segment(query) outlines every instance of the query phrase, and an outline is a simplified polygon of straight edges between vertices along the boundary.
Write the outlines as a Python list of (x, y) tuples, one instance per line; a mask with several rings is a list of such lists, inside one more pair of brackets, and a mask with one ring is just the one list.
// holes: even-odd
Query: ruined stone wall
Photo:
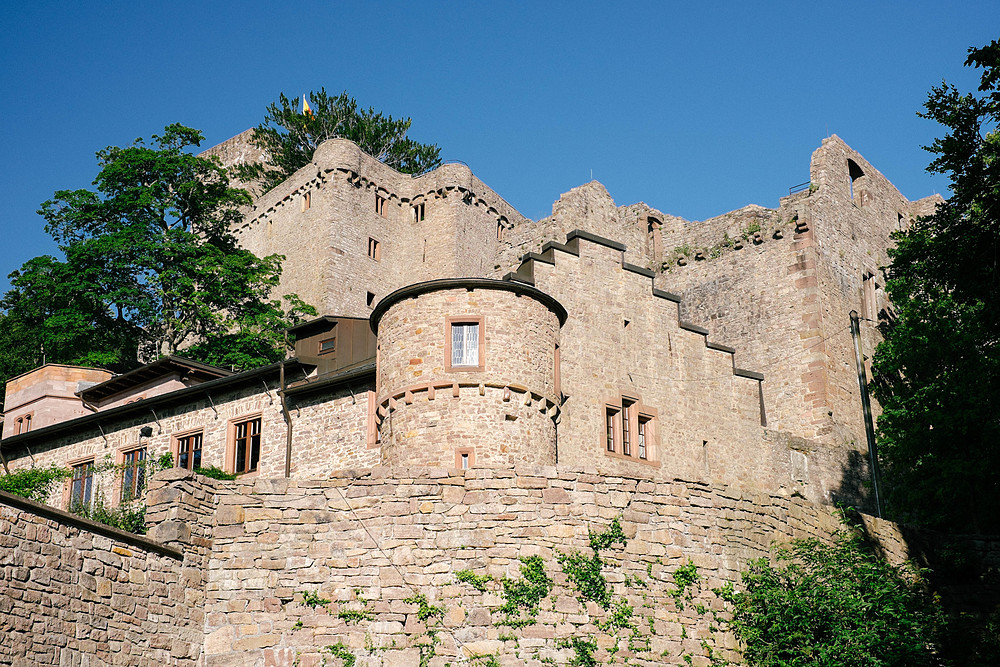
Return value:
[(200, 560), (195, 552), (185, 557), (177, 550), (166, 550), (151, 541), (69, 515), (0, 493), (0, 613), (0, 665), (196, 665), (203, 646), (202, 614), (204, 590)]
[[(766, 555), (773, 543), (811, 535), (827, 539), (838, 523), (827, 510), (798, 498), (740, 492), (716, 486), (678, 480), (656, 482), (647, 476), (607, 477), (568, 467), (519, 468), (515, 470), (483, 469), (384, 468), (324, 481), (258, 479), (217, 485), (205, 608), (205, 666), (255, 664), (314, 667), (333, 657), (323, 648), (339, 644), (366, 665), (416, 665), (423, 646), (434, 646), (429, 665), (440, 666), (464, 656), (495, 654), (500, 665), (566, 664), (575, 654), (565, 643), (574, 637), (597, 642), (596, 658), (606, 663), (617, 642), (618, 656), (639, 665), (679, 664), (687, 653), (700, 662), (704, 657), (703, 638), (722, 655), (733, 658), (731, 638), (711, 632), (711, 611), (721, 607), (710, 588), (735, 580), (749, 559)], [(577, 600), (578, 591), (558, 565), (557, 554), (578, 551), (588, 555), (587, 531), (603, 532), (617, 516), (628, 541), (603, 551), (604, 571), (613, 593), (612, 604), (629, 603), (636, 633), (601, 629), (609, 614), (596, 603)], [(540, 602), (534, 623), (521, 627), (504, 626), (502, 576), (520, 580), (521, 557), (539, 556), (555, 587)], [(691, 560), (701, 578), (682, 608), (674, 603), (672, 573)], [(456, 578), (463, 569), (485, 578), (482, 592)], [(886, 544), (891, 558), (900, 559), (906, 546), (896, 533)], [(442, 611), (421, 619), (419, 596)], [(875, 521), (871, 530), (880, 535), (888, 526)], [(178, 480), (188, 488), (198, 480)]]
[[(457, 284), (393, 301), (377, 321), (379, 350), (377, 406), (384, 461), (394, 464), (450, 467), (456, 464), (459, 449), (471, 455), (469, 465), (551, 464), (555, 462), (555, 417), (559, 400), (556, 393), (554, 359), (559, 336), (559, 317), (550, 307), (530, 295), (530, 288), (502, 284), (498, 287), (515, 287), (525, 294), (490, 287), (490, 283), (470, 283), (468, 287)], [(480, 341), (480, 367), (450, 367), (450, 321), (478, 321)]]
[[(879, 172), (835, 135), (812, 155), (810, 188), (782, 199), (779, 209), (746, 208), (699, 224), (689, 237), (680, 231), (663, 242), (676, 247), (655, 279), (658, 286), (682, 296), (682, 316), (704, 325), (718, 339), (736, 346), (737, 365), (762, 370), (767, 378), (763, 386), (768, 407), (768, 426), (798, 438), (809, 438), (829, 448), (842, 462), (855, 461), (860, 467), (854, 474), (863, 474), (865, 441), (848, 312), (858, 310), (862, 319), (862, 347), (868, 360), (879, 340), (874, 321), (887, 305), (882, 268), (888, 264), (886, 249), (892, 246), (891, 233), (907, 226), (914, 215), (930, 212), (937, 198), (908, 202)], [(822, 497), (830, 498), (838, 488), (830, 477), (823, 482)]]
[(564, 240), (571, 231), (577, 230), (614, 240), (626, 246), (626, 261), (649, 269), (654, 257), (651, 235), (647, 231), (646, 217), (651, 214), (662, 222), (672, 218), (641, 204), (618, 208), (604, 186), (596, 180), (565, 192), (553, 205), (552, 215), (539, 221), (527, 221), (507, 231), (498, 250), (493, 277), (499, 277), (517, 268), (524, 254), (540, 252), (544, 242)]

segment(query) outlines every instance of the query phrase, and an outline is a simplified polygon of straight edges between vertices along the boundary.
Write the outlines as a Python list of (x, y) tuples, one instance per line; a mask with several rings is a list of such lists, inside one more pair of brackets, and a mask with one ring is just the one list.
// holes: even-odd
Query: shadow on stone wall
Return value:
[[(921, 569), (927, 587), (941, 606), (947, 621), (938, 651), (943, 665), (979, 665), (1000, 664), (1000, 535), (951, 535), (914, 526), (896, 524), (898, 535), (910, 560)], [(890, 559), (884, 536), (873, 531), (870, 524), (862, 521), (854, 510), (848, 510), (848, 516), (863, 532), (866, 548), (879, 557)]]
[(831, 502), (840, 507), (850, 507), (871, 515), (877, 515), (875, 504), (871, 488), (869, 468), (865, 453), (852, 449), (848, 454), (847, 460), (841, 467), (841, 479), (837, 488), (831, 491), (830, 496)]

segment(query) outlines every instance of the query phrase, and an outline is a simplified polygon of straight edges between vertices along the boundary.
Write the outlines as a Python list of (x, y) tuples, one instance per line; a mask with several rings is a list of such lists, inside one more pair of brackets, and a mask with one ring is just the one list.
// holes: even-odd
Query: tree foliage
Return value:
[(410, 118), (396, 119), (370, 108), (359, 108), (356, 101), (345, 93), (332, 97), (322, 87), (319, 92), (309, 92), (309, 113), (299, 112), (298, 98), (290, 99), (281, 93), (278, 102), (268, 105), (264, 121), (254, 129), (253, 143), (264, 152), (264, 162), (237, 166), (236, 174), (246, 182), (259, 182), (266, 192), (279, 184), (310, 162), (317, 147), (324, 141), (334, 138), (344, 138), (354, 141), (362, 150), (402, 173), (420, 174), (440, 165), (440, 148), (432, 144), (421, 144), (406, 136), (412, 122)]
[(939, 664), (935, 652), (944, 623), (941, 610), (930, 595), (923, 591), (916, 571), (891, 566), (871, 551), (859, 529), (844, 527), (831, 545), (812, 539), (795, 541), (787, 548), (778, 548), (774, 565), (767, 559), (752, 561), (743, 575), (739, 593), (730, 588), (718, 591), (733, 608), (729, 626), (743, 646), (744, 660), (753, 667), (850, 667), (859, 666), (912, 667)]
[(1000, 532), (1000, 366), (1000, 273), (997, 266), (1000, 249), (1000, 88), (1000, 42), (995, 41), (985, 47), (971, 50), (966, 64), (983, 69), (979, 93), (964, 94), (946, 83), (931, 90), (922, 117), (940, 122), (948, 132), (926, 149), (937, 155), (927, 170), (950, 176), (952, 196), (929, 217), (916, 221), (907, 232), (896, 235), (897, 247), (891, 250), (886, 288), (896, 310), (881, 327), (885, 339), (874, 355), (874, 393), (884, 409), (878, 421), (879, 444), (890, 508), (895, 518), (958, 531)]
[(39, 211), (66, 258), (36, 257), (11, 274), (12, 288), (0, 301), (0, 348), (14, 348), (17, 360), (0, 353), (0, 369), (9, 377), (45, 361), (100, 366), (122, 371), (139, 363), (138, 347), (146, 359), (184, 349), (186, 354), (215, 364), (247, 368), (278, 360), (284, 352), (280, 331), (302, 315), (316, 312), (293, 296), (286, 297), (286, 306), (269, 296), (278, 281), (282, 256), (258, 257), (238, 247), (229, 227), (242, 218), (242, 209), (252, 201), (248, 193), (231, 186), (226, 172), (216, 158), (201, 158), (188, 151), (203, 140), (200, 132), (174, 123), (148, 144), (141, 139), (126, 147), (109, 147), (97, 153), (99, 168), (94, 190), (59, 190)]

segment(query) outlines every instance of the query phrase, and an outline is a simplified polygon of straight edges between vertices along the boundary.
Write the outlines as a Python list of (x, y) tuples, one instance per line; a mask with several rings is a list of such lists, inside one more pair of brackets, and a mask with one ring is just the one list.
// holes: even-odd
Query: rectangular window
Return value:
[(413, 217), (413, 222), (420, 222), (425, 220), (425, 203), (421, 203), (412, 205)]
[(874, 275), (866, 272), (863, 276), (863, 302), (862, 307), (863, 317), (872, 320), (877, 320), (877, 303), (876, 292), (877, 288)]
[(624, 457), (634, 461), (644, 461), (655, 465), (656, 443), (655, 421), (657, 413), (654, 409), (644, 405), (635, 397), (622, 397), (605, 403), (605, 447), (608, 454)]
[(14, 435), (25, 433), (31, 430), (31, 426), (33, 414), (30, 413), (17, 418), (14, 422)]
[(301, 211), (307, 211), (311, 206), (311, 193), (312, 192), (308, 191), (303, 194), (301, 201)]
[(256, 471), (258, 467), (260, 455), (260, 444), (261, 418), (257, 417), (249, 420), (234, 423), (234, 430), (235, 460), (234, 473), (241, 474)]
[(608, 452), (616, 452), (616, 427), (619, 411), (610, 407), (606, 409), (606, 448)]
[(193, 470), (201, 467), (203, 435), (201, 431), (177, 437), (177, 467)]
[(380, 260), (380, 243), (376, 239), (369, 237), (368, 242), (368, 254), (369, 258), (378, 261)]
[(648, 453), (647, 444), (651, 434), (651, 417), (644, 415), (640, 415), (638, 419), (638, 457), (641, 459), (648, 459)]
[(621, 419), (622, 425), (622, 453), (626, 456), (632, 456), (632, 428), (631, 420), (634, 401), (630, 401), (622, 399), (622, 415)]
[(386, 199), (380, 195), (376, 193), (375, 196), (375, 212), (379, 215), (385, 217), (385, 207)]
[(451, 366), (479, 366), (479, 323), (453, 323), (451, 329)]
[(80, 505), (87, 505), (91, 502), (94, 471), (94, 461), (88, 461), (74, 465), (72, 469), (72, 476), (70, 496), (70, 508)]
[(145, 463), (147, 450), (143, 448), (127, 452), (123, 456), (123, 473), (121, 495), (121, 502), (127, 502), (140, 496), (144, 489), (145, 481)]
[(470, 448), (460, 448), (455, 450), (455, 466), (457, 469), (466, 470), (472, 468), (474, 464), (474, 449)]
[(326, 354), (335, 353), (336, 349), (336, 336), (319, 341), (319, 354)]

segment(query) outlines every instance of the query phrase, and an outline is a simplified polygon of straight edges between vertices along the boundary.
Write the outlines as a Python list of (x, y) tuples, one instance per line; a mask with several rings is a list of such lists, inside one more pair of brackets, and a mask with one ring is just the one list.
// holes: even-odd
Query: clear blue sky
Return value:
[(668, 213), (698, 221), (751, 203), (774, 207), (790, 186), (807, 180), (810, 154), (828, 133), (837, 133), (913, 199), (947, 189), (947, 181), (923, 171), (931, 155), (920, 149), (940, 133), (937, 125), (915, 117), (930, 87), (945, 79), (971, 91), (976, 81), (973, 70), (962, 67), (968, 47), (1000, 37), (1000, 2), (651, 2), (647, 3), (533, 2), (128, 2), (4, 2), (0, 12), (0, 240), (0, 292), (7, 289), (6, 275), (34, 255), (57, 252), (35, 211), (55, 190), (88, 187), (96, 172), (94, 152), (107, 145), (124, 145), (177, 121), (204, 131), (208, 147), (260, 122), (266, 105), (282, 91), (294, 96), (324, 86), (333, 94), (346, 90), (362, 104), (413, 119), (412, 138), (441, 145), (443, 158), (466, 161), (475, 173), (529, 218), (543, 218), (561, 193), (594, 178), (604, 183), (619, 205), (643, 201)]

